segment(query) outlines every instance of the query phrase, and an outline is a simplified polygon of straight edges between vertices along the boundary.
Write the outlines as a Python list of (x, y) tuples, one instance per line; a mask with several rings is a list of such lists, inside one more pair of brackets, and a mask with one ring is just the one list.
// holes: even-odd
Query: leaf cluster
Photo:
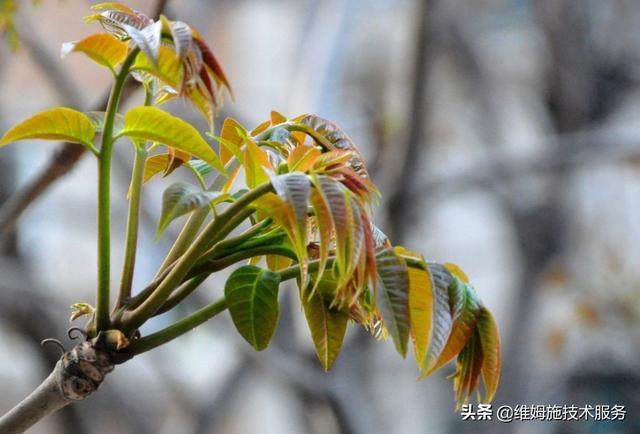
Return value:
[[(336, 124), (308, 113), (291, 118), (276, 112), (258, 126), (249, 130), (231, 118), (224, 119), (219, 136), (213, 133), (214, 114), (230, 86), (221, 66), (199, 33), (186, 24), (163, 17), (155, 21), (121, 3), (97, 4), (87, 22), (99, 22), (106, 31), (63, 45), (63, 54), (78, 52), (111, 71), (115, 77), (114, 93), (107, 112), (84, 113), (68, 108), (56, 108), (39, 113), (9, 130), (0, 140), (0, 146), (26, 139), (63, 140), (82, 144), (94, 153), (101, 167), (107, 167), (112, 143), (127, 137), (134, 145), (135, 160), (129, 196), (130, 208), (122, 288), (106, 326), (90, 322), (88, 332), (119, 335), (117, 351), (143, 352), (165, 343), (227, 308), (240, 335), (258, 351), (267, 347), (276, 330), (279, 314), (278, 296), (281, 283), (294, 278), (319, 361), (327, 371), (339, 355), (349, 323), (361, 326), (378, 338), (390, 336), (399, 354), (405, 357), (411, 344), (422, 377), (430, 375), (455, 358), (454, 387), (458, 404), (465, 403), (482, 382), (485, 402), (492, 399), (496, 391), (501, 367), (500, 343), (496, 322), (458, 266), (427, 261), (420, 255), (393, 244), (372, 222), (370, 212), (379, 193), (355, 144)], [(194, 183), (175, 182), (166, 189), (156, 235), (162, 236), (168, 225), (182, 216), (190, 216), (153, 281), (133, 295), (131, 285), (137, 239), (137, 210), (143, 185), (161, 175), (165, 178), (181, 167), (193, 173)], [(152, 317), (174, 308), (200, 286), (210, 275), (232, 266), (236, 268), (225, 283), (224, 298), (166, 328), (150, 335), (139, 337), (138, 328)], [(204, 136), (189, 123), (155, 106), (175, 97), (185, 98), (208, 120), (211, 130)], [(117, 114), (118, 83), (131, 73), (146, 88), (145, 104)], [(108, 287), (98, 290), (97, 309), (83, 303), (73, 316), (100, 315), (100, 299), (109, 301)], [(109, 239), (108, 227), (100, 227), (99, 236)], [(100, 172), (101, 182), (108, 184), (108, 172)], [(208, 140), (219, 142), (218, 153)]]

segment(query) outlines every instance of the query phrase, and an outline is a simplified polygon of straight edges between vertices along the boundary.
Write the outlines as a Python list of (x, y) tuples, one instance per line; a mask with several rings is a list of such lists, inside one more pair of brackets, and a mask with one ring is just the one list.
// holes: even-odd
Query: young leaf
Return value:
[(163, 153), (150, 156), (146, 158), (143, 179), (143, 183), (149, 181), (152, 177), (161, 172), (165, 172), (168, 166), (170, 157), (168, 153)]
[(265, 167), (273, 172), (273, 168), (266, 152), (260, 148), (250, 139), (245, 140), (246, 145), (244, 163), (246, 181), (248, 188), (253, 188), (270, 180), (269, 177), (265, 171)]
[(224, 174), (224, 168), (215, 152), (201, 136), (194, 127), (181, 119), (154, 107), (137, 107), (128, 111), (125, 116), (125, 125), (123, 131), (118, 135), (124, 135), (138, 139), (155, 141), (189, 153), (203, 160)]
[(72, 109), (60, 107), (45, 111), (28, 118), (11, 129), (0, 139), (0, 147), (16, 141), (30, 139), (58, 140), (82, 144), (93, 150), (93, 139), (95, 134), (95, 130), (89, 118), (84, 114)]
[(174, 21), (170, 23), (170, 30), (175, 48), (179, 58), (183, 61), (191, 49), (193, 44), (192, 37), (192, 32), (190, 27), (186, 23), (179, 21)]
[(454, 376), (454, 390), (456, 393), (456, 411), (463, 405), (467, 403), (472, 392), (479, 384), (483, 362), (483, 353), (478, 332), (474, 330), (473, 335), (458, 356), (456, 364), (456, 370)]
[(410, 284), (408, 270), (405, 261), (391, 249), (385, 249), (378, 252), (377, 256), (378, 286), (379, 287), (377, 304), (382, 314), (383, 322), (393, 339), (397, 351), (405, 358), (407, 350), (407, 344), (410, 332), (409, 290)]
[(111, 71), (115, 71), (115, 67), (122, 62), (126, 58), (128, 51), (128, 45), (110, 34), (104, 33), (99, 33), (87, 37), (79, 41), (65, 43), (62, 47), (61, 54), (63, 57), (72, 52), (81, 52), (85, 54), (95, 62), (110, 69)]
[[(332, 236), (334, 232), (331, 215), (328, 206), (321, 196), (317, 189), (314, 188), (311, 192), (310, 201), (314, 212), (316, 224), (318, 228), (319, 242), (319, 259), (320, 263), (318, 268), (317, 275), (322, 276), (326, 268)], [(321, 279), (316, 279), (316, 282), (311, 292), (313, 295)]]
[(349, 228), (348, 206), (344, 191), (340, 183), (326, 176), (314, 176), (313, 179), (317, 190), (320, 194), (320, 197), (325, 203), (330, 212), (332, 225), (335, 231), (336, 245), (336, 261), (339, 274), (343, 279), (348, 278), (347, 271), (351, 260), (348, 256)]
[(200, 50), (202, 55), (202, 60), (212, 74), (214, 78), (225, 86), (233, 96), (233, 91), (227, 78), (217, 59), (213, 53), (199, 33), (195, 31), (192, 31), (193, 35), (193, 40)]
[[(98, 133), (103, 132), (106, 115), (105, 111), (90, 111), (84, 113), (88, 117), (96, 132)], [(116, 114), (114, 119), (114, 123), (113, 127), (114, 135), (119, 133), (124, 127), (124, 118), (121, 114)]]
[(498, 329), (495, 321), (490, 311), (486, 307), (481, 307), (477, 327), (477, 332), (479, 336), (483, 355), (482, 372), (482, 376), (486, 391), (485, 402), (490, 402), (493, 398), (496, 392), (498, 386), (501, 368), (501, 344)]
[(135, 27), (123, 23), (123, 27), (127, 32), (133, 41), (140, 49), (154, 64), (158, 65), (158, 60), (160, 47), (162, 27), (162, 21), (159, 21), (147, 26), (140, 30)]
[(161, 235), (171, 221), (180, 216), (207, 205), (214, 199), (223, 193), (218, 192), (201, 190), (194, 186), (186, 183), (179, 182), (173, 184), (167, 188), (163, 194), (163, 200), (161, 216), (156, 236)]
[(128, 27), (133, 27), (140, 30), (152, 24), (153, 20), (136, 10), (120, 3), (110, 2), (112, 3), (102, 3), (92, 6), (92, 9), (99, 12), (85, 18), (86, 23), (97, 21), (109, 32), (120, 38), (130, 37), (126, 29)]
[(174, 50), (166, 46), (160, 46), (156, 62), (154, 62), (143, 52), (138, 54), (132, 68), (133, 71), (142, 71), (156, 77), (169, 86), (177, 93), (180, 85), (183, 79), (183, 69), (179, 58)]
[(220, 156), (221, 160), (225, 165), (234, 155), (238, 160), (242, 160), (242, 156), (241, 147), (247, 135), (247, 131), (233, 118), (227, 117), (224, 121), (221, 130), (220, 145), (221, 143)]
[(276, 111), (272, 110), (270, 116), (270, 121), (272, 125), (283, 123), (287, 121), (286, 117), (280, 113)]
[(452, 277), (445, 267), (439, 264), (429, 263), (428, 268), (431, 279), (434, 300), (433, 307), (433, 323), (430, 339), (430, 343), (423, 363), (422, 376), (426, 376), (426, 373), (431, 371), (432, 367), (436, 364), (447, 342), (452, 329), (453, 319), (451, 313), (449, 298), (449, 287), (452, 281)]
[(453, 326), (449, 337), (447, 343), (434, 366), (424, 375), (429, 375), (437, 370), (455, 357), (464, 347), (472, 336), (480, 315), (480, 306), (474, 290), (467, 284), (454, 275), (449, 288), (449, 294), (453, 317)]
[(305, 316), (311, 332), (312, 338), (317, 355), (325, 371), (330, 370), (340, 350), (345, 336), (348, 319), (348, 315), (337, 310), (330, 309), (327, 305), (319, 291), (310, 297), (302, 296), (302, 304)]
[(363, 177), (368, 178), (368, 173), (364, 159), (358, 150), (356, 146), (343, 130), (333, 123), (316, 115), (308, 115), (300, 120), (300, 124), (307, 126), (316, 133), (313, 138), (330, 151), (336, 149), (349, 151), (352, 153), (350, 163), (350, 167)]
[(416, 360), (419, 367), (422, 367), (426, 354), (432, 329), (433, 311), (433, 291), (431, 282), (431, 278), (427, 270), (412, 267), (408, 267), (410, 287), (409, 300), (411, 327), (411, 335), (413, 343)]
[(290, 154), (288, 158), (288, 166), (290, 172), (298, 171), (302, 172), (306, 172), (312, 168), (317, 158), (321, 155), (321, 151), (316, 147), (304, 145), (298, 145)]
[(246, 265), (234, 271), (228, 279), (225, 285), (225, 295), (230, 314), (237, 329), (246, 341), (259, 351), (265, 349), (268, 345), (275, 332), (279, 316), (278, 293), (278, 288), (280, 281), (280, 274), (251, 265)]
[(307, 176), (301, 173), (291, 173), (271, 177), (271, 182), (277, 194), (286, 202), (293, 212), (294, 221), (291, 230), (294, 236), (292, 240), (297, 254), (300, 265), (301, 273), (301, 288), (306, 288), (307, 282), (307, 210), (311, 188), (310, 182)]

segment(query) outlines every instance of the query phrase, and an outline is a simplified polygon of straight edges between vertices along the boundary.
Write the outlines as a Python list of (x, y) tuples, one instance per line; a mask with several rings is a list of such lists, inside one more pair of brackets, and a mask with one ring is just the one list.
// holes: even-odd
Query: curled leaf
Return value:
[(157, 237), (165, 230), (169, 223), (178, 217), (205, 206), (223, 193), (219, 192), (201, 190), (194, 186), (186, 183), (179, 182), (173, 184), (167, 188), (163, 194), (163, 200), (161, 216), (157, 231)]

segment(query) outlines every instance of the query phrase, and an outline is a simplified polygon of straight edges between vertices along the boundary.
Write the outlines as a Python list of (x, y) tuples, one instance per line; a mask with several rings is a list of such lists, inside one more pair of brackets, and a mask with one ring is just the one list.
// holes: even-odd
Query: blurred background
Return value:
[[(502, 335), (504, 370), (494, 406), (524, 404), (625, 405), (625, 421), (517, 422), (463, 422), (454, 409), (450, 366), (421, 382), (412, 357), (398, 358), (391, 342), (379, 342), (353, 327), (332, 372), (324, 373), (315, 356), (298, 301), (283, 290), (282, 317), (272, 347), (257, 355), (236, 333), (228, 315), (222, 315), (175, 341), (118, 367), (98, 393), (34, 427), (33, 433), (632, 433), (640, 432), (640, 69), (640, 2), (633, 0), (167, 0), (131, 0), (129, 4), (151, 15), (161, 9), (171, 18), (190, 23), (204, 34), (231, 79), (236, 102), (227, 102), (217, 122), (229, 114), (250, 129), (267, 118), (272, 108), (290, 116), (311, 112), (336, 121), (361, 148), (384, 196), (376, 210), (376, 222), (394, 240), (435, 260), (455, 262), (468, 272), (481, 298), (495, 314)], [(95, 190), (96, 168), (93, 159), (54, 144), (23, 142), (0, 151), (0, 353), (0, 413), (11, 407), (38, 384), (59, 357), (55, 349), (38, 346), (43, 338), (64, 336), (71, 302), (93, 302), (96, 258)], [(100, 106), (111, 76), (79, 54), (59, 60), (60, 45), (99, 29), (82, 23), (91, 2), (78, 0), (42, 0), (38, 6), (22, 0), (14, 19), (21, 40), (17, 49), (0, 44), (0, 131), (51, 105), (66, 105), (86, 110)], [(171, 234), (154, 241), (162, 189), (185, 174), (180, 171), (145, 188), (143, 229), (134, 286), (141, 288), (152, 277), (170, 243)], [(116, 150), (113, 193), (114, 279), (117, 283), (126, 215), (126, 197), (133, 152), (124, 142)], [(159, 318), (142, 331), (156, 329), (218, 297), (224, 281), (211, 278), (177, 313)], [(19, 199), (60, 177), (22, 213)], [(180, 102), (169, 109), (204, 128), (197, 113)], [(138, 104), (143, 96), (135, 90), (126, 101)]]

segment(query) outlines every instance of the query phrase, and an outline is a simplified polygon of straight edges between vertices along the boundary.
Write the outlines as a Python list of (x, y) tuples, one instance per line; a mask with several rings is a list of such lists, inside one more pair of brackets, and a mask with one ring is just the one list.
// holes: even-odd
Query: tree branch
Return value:
[(11, 410), (0, 418), (0, 432), (8, 434), (22, 433), (45, 417), (59, 410), (73, 401), (64, 397), (60, 387), (63, 368), (62, 361), (58, 361), (50, 375), (29, 395)]

